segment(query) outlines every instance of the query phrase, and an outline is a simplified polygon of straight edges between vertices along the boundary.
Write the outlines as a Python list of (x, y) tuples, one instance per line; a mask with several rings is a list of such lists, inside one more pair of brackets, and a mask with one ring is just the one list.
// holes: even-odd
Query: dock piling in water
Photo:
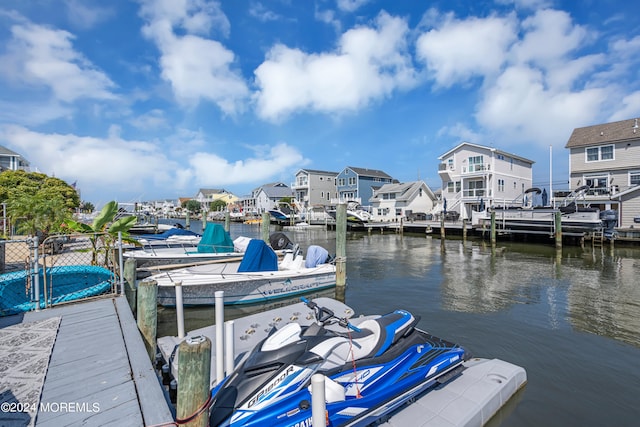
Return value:
[(154, 360), (156, 352), (157, 316), (157, 281), (148, 279), (138, 283), (137, 308), (137, 324), (140, 331), (148, 353), (150, 360)]
[(338, 291), (345, 288), (346, 284), (346, 237), (347, 225), (346, 204), (338, 204), (336, 211), (336, 287)]
[(261, 232), (263, 242), (264, 241), (269, 244), (269, 233), (270, 219), (270, 215), (268, 212), (264, 212), (262, 215)]
[(209, 421), (206, 405), (209, 399), (210, 388), (211, 348), (211, 342), (206, 336), (196, 336), (185, 339), (179, 346), (179, 356), (176, 417), (181, 425), (192, 427), (206, 427)]

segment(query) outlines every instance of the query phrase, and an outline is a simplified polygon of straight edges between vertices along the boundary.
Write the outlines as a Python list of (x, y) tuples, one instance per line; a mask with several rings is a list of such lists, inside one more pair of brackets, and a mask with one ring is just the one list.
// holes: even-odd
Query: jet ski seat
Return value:
[(382, 354), (401, 337), (411, 331), (416, 325), (418, 320), (409, 312), (402, 310), (397, 310), (392, 313), (387, 314), (374, 319), (368, 319), (357, 326), (363, 332), (353, 338), (353, 347), (354, 359), (358, 360), (363, 358), (376, 357)]

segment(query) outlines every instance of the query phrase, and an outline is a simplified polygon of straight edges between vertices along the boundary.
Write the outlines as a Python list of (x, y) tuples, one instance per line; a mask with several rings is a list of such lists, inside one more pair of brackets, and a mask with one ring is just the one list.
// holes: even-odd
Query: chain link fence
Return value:
[(122, 260), (118, 241), (114, 242), (111, 236), (100, 233), (90, 235), (78, 234), (49, 236), (41, 241), (37, 238), (14, 238), (0, 241), (0, 316), (41, 309), (63, 303), (97, 297), (117, 294), (120, 289)]

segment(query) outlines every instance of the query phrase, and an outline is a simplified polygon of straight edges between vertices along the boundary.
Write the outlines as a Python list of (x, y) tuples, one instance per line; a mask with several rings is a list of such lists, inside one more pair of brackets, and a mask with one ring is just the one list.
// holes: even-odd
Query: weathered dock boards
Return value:
[(53, 317), (60, 317), (61, 321), (49, 364), (35, 421), (35, 426), (88, 425), (114, 425), (139, 426), (159, 424), (173, 421), (171, 410), (145, 349), (129, 306), (124, 297), (114, 297), (67, 305), (37, 312), (30, 312), (23, 315), (0, 318), (0, 327), (18, 323), (32, 322)]

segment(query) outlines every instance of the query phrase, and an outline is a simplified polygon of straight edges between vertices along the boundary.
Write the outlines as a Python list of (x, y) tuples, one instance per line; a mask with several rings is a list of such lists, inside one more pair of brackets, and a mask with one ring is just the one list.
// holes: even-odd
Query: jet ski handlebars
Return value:
[(311, 309), (314, 310), (314, 314), (317, 322), (323, 324), (333, 321), (338, 323), (341, 327), (348, 328), (356, 332), (361, 332), (361, 329), (350, 323), (347, 318), (341, 318), (337, 317), (333, 311), (325, 307), (320, 306), (314, 302), (309, 300), (305, 297), (301, 297), (301, 301)]

